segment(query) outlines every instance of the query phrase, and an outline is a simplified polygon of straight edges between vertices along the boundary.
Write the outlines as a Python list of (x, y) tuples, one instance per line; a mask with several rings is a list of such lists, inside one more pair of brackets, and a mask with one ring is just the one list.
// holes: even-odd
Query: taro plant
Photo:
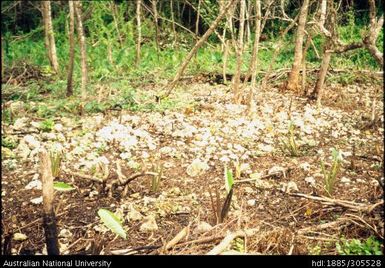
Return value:
[(324, 183), (325, 183), (324, 187), (326, 191), (329, 196), (332, 196), (335, 187), (336, 179), (340, 169), (342, 161), (342, 156), (341, 152), (333, 148), (332, 155), (332, 163), (331, 167), (329, 171), (326, 171), (325, 165), (323, 160), (321, 160), (321, 168), (323, 173), (324, 179)]
[(74, 187), (66, 183), (62, 182), (54, 182), (53, 188), (57, 191), (64, 192), (71, 191), (75, 189)]
[(218, 188), (215, 188), (215, 199), (210, 189), (209, 191), (211, 204), (216, 224), (222, 223), (227, 216), (228, 213), (230, 208), (233, 192), (233, 188), (234, 180), (232, 171), (227, 169), (226, 165), (224, 169), (225, 181), (226, 197), (222, 204), (222, 202)]
[(286, 137), (286, 141), (283, 139), (281, 139), (281, 144), (282, 144), (281, 149), (285, 155), (286, 154), (287, 154), (293, 157), (299, 156), (299, 150), (297, 145), (295, 141), (295, 127), (293, 123), (291, 121), (288, 128), (288, 131)]
[(99, 209), (98, 212), (97, 212), (101, 220), (106, 227), (110, 229), (110, 230), (124, 239), (126, 239), (127, 236), (125, 231), (123, 228), (121, 220), (112, 212), (106, 209)]
[(151, 184), (151, 192), (155, 192), (154, 193), (159, 191), (160, 183), (161, 179), (163, 175), (163, 164), (159, 163), (161, 162), (159, 160), (158, 163), (155, 168), (155, 173), (156, 173), (153, 177), (152, 175)]
[(60, 170), (62, 158), (62, 153), (58, 151), (50, 151), (49, 155), (51, 162), (51, 166), (52, 174), (54, 178), (58, 178), (60, 174), (61, 168)]

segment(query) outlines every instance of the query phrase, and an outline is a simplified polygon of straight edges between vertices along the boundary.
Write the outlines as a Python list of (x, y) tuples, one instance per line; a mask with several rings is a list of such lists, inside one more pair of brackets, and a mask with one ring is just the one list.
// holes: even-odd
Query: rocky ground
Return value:
[[(321, 108), (305, 99), (273, 89), (255, 95), (257, 111), (251, 116), (245, 116), (246, 106), (231, 104), (231, 94), (226, 86), (202, 84), (184, 85), (173, 97), (188, 102), (184, 109), (161, 112), (128, 112), (99, 114), (78, 119), (74, 117), (57, 118), (51, 131), (44, 132), (39, 119), (26, 114), (17, 118), (12, 125), (3, 125), (3, 138), (15, 146), (2, 147), (2, 218), (3, 238), (13, 235), (12, 250), (14, 254), (46, 254), (42, 224), (41, 184), (37, 151), (42, 147), (63, 152), (61, 175), (56, 179), (76, 187), (74, 191), (56, 193), (55, 201), (61, 253), (69, 254), (205, 254), (221, 241), (227, 233), (253, 229), (253, 234), (234, 240), (224, 252), (230, 254), (246, 253), (257, 254), (336, 254), (336, 244), (342, 237), (364, 239), (373, 236), (382, 240), (384, 235), (383, 206), (383, 138), (384, 132), (382, 90), (372, 85), (329, 86)], [(218, 191), (225, 199), (224, 166), (234, 171), (235, 180), (233, 197), (229, 212), (223, 223), (216, 224), (209, 192)], [(332, 148), (338, 149), (342, 164), (333, 193), (330, 197), (324, 189), (325, 184), (320, 162), (324, 161), (328, 171), (332, 163)], [(101, 223), (97, 213), (99, 208), (106, 208), (120, 217), (127, 234), (126, 241), (114, 234)], [(283, 143), (290, 139), (288, 134), (290, 122), (294, 125), (294, 138), (299, 152), (293, 157)], [(175, 246), (165, 249), (164, 245), (185, 228), (186, 235)], [(157, 175), (161, 176), (159, 189), (151, 189), (151, 183)], [(115, 182), (133, 177), (126, 187)], [(371, 121), (372, 102), (375, 98), (375, 120)]]

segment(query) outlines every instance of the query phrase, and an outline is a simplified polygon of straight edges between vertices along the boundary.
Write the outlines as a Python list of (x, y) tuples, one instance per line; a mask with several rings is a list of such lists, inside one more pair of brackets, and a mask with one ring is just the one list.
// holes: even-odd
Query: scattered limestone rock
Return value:
[(30, 202), (37, 205), (42, 203), (43, 201), (43, 197), (42, 196), (40, 197), (31, 199)]
[(63, 125), (58, 123), (59, 124), (55, 124), (53, 128), (54, 130), (58, 132), (62, 132), (64, 129)]
[(284, 177), (286, 177), (285, 170), (286, 169), (280, 166), (273, 166), (268, 172), (269, 175), (276, 174), (283, 174)]
[(343, 177), (341, 178), (341, 182), (346, 184), (350, 184), (351, 180), (349, 178)]
[(309, 171), (310, 169), (310, 164), (306, 162), (302, 163), (298, 166), (305, 171)]
[(187, 167), (187, 171), (186, 171), (188, 175), (194, 177), (203, 174), (207, 169), (208, 171), (209, 167), (207, 163), (200, 160), (200, 159), (196, 159)]
[(282, 186), (281, 191), (286, 192), (284, 193), (289, 193), (295, 191), (299, 191), (299, 190), (296, 183), (292, 181), (291, 181), (287, 183), (282, 183)]
[(143, 219), (143, 217), (141, 213), (135, 209), (133, 205), (131, 203), (130, 205), (130, 209), (126, 216), (127, 220), (130, 221), (138, 221)]
[(68, 238), (72, 237), (72, 234), (70, 230), (66, 229), (62, 229), (59, 234), (58, 237), (61, 238)]
[(24, 138), (25, 143), (28, 145), (31, 150), (35, 149), (40, 147), (40, 142), (36, 140), (36, 138), (34, 136), (30, 135), (26, 135)]
[(13, 236), (13, 240), (18, 241), (23, 241), (29, 238), (24, 234), (22, 233), (15, 233)]
[(9, 107), (12, 114), (19, 114), (19, 113), (24, 111), (24, 106), (25, 106), (23, 101), (14, 101), (16, 102), (12, 102)]
[(16, 130), (21, 130), (25, 129), (29, 120), (28, 118), (24, 117), (16, 119), (15, 123), (13, 125), (13, 129)]
[(148, 232), (153, 232), (158, 230), (158, 226), (156, 222), (155, 216), (151, 215), (150, 215), (145, 218), (146, 221), (140, 226), (140, 231), (143, 232), (147, 233)]
[(213, 228), (209, 223), (202, 221), (203, 222), (199, 222), (195, 230), (196, 233), (199, 234), (205, 233), (209, 231)]
[(306, 177), (305, 180), (306, 182), (313, 186), (315, 186), (315, 181), (314, 177), (310, 176), (311, 177)]
[(256, 204), (256, 200), (255, 199), (251, 199), (247, 201), (247, 205), (250, 207), (254, 207)]
[(246, 193), (254, 193), (255, 191), (250, 187), (248, 186), (247, 185), (244, 189)]
[(37, 190), (41, 190), (42, 188), (42, 182), (39, 180), (33, 180), (29, 183), (27, 184), (29, 185), (25, 186), (26, 191), (27, 190), (35, 189)]

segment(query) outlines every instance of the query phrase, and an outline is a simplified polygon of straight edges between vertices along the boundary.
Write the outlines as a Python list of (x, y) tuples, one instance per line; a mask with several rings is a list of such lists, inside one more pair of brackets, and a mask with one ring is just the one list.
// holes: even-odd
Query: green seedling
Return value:
[(293, 123), (291, 122), (290, 122), (287, 135), (286, 141), (282, 139), (281, 142), (282, 143), (281, 150), (284, 152), (282, 153), (286, 153), (293, 157), (299, 156), (299, 150), (297, 145), (295, 141), (295, 127)]
[(61, 169), (60, 166), (61, 168), (62, 157), (62, 153), (60, 152), (55, 151), (51, 151), (49, 154), (51, 162), (51, 168), (53, 177), (55, 178), (59, 177)]
[(160, 183), (161, 179), (163, 175), (163, 164), (159, 163), (161, 162), (159, 161), (155, 169), (156, 175), (152, 176), (151, 185), (151, 192), (155, 192), (154, 193), (159, 191)]
[(341, 152), (335, 149), (333, 149), (332, 154), (332, 164), (331, 168), (327, 173), (324, 162), (325, 161), (321, 160), (321, 168), (323, 173), (324, 179), (325, 184), (324, 187), (326, 191), (329, 196), (332, 196), (335, 187), (336, 179), (340, 169), (342, 161), (342, 157)]
[(52, 119), (47, 119), (43, 121), (40, 124), (40, 129), (44, 132), (51, 132), (53, 128), (55, 123), (54, 122)]
[(98, 212), (99, 217), (100, 217), (103, 224), (113, 232), (118, 235), (124, 239), (128, 238), (127, 237), (125, 230), (124, 230), (120, 219), (112, 212), (106, 209), (99, 209)]
[(232, 199), (233, 191), (234, 180), (233, 176), (232, 171), (227, 169), (225, 166), (224, 171), (225, 177), (225, 181), (226, 197), (222, 204), (222, 202), (219, 191), (217, 187), (215, 189), (215, 200), (213, 196), (210, 189), (209, 191), (211, 204), (216, 224), (222, 223), (227, 216), (227, 215), (229, 211)]

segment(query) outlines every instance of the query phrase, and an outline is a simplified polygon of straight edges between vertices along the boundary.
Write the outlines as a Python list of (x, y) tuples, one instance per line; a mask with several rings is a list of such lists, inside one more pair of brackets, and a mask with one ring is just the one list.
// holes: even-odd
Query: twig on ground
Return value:
[(334, 199), (326, 197), (317, 196), (313, 196), (300, 193), (291, 193), (288, 195), (299, 197), (301, 197), (313, 200), (318, 201), (326, 205), (334, 205), (341, 206), (345, 208), (347, 208), (353, 211), (363, 211), (371, 213), (370, 212), (375, 208), (378, 206), (383, 204), (384, 202), (383, 200), (375, 204), (370, 204), (358, 203), (350, 201), (344, 200)]
[(228, 247), (235, 238), (240, 237), (252, 236), (259, 231), (259, 228), (253, 228), (255, 229), (242, 230), (232, 233), (230, 233), (223, 239), (221, 243), (208, 252), (207, 255), (217, 255), (221, 253), (228, 248)]

